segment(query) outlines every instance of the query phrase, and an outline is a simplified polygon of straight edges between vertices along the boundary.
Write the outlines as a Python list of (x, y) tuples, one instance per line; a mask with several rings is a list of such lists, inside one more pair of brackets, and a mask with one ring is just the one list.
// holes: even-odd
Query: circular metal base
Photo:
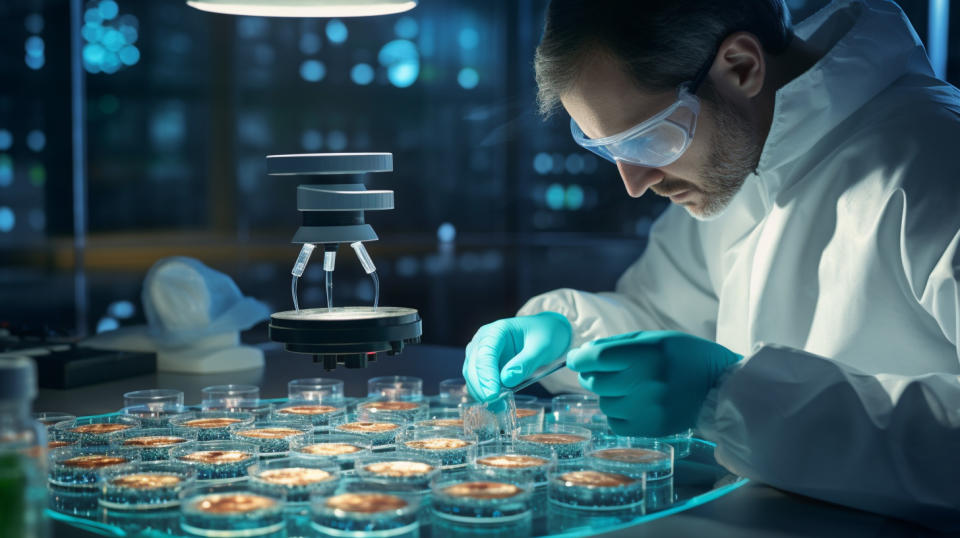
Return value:
[(323, 175), (360, 174), (372, 172), (393, 172), (392, 153), (318, 153), (309, 154), (267, 155), (267, 174), (272, 175)]
[(322, 361), (326, 369), (333, 370), (339, 363), (351, 368), (366, 367), (368, 361), (374, 361), (378, 352), (386, 352), (391, 355), (399, 354), (407, 344), (419, 343), (422, 332), (422, 321), (416, 309), (397, 307), (380, 307), (375, 311), (370, 307), (338, 307), (331, 310), (320, 308), (279, 312), (272, 314), (268, 328), (270, 340), (282, 343), (287, 351), (314, 355), (317, 362)]

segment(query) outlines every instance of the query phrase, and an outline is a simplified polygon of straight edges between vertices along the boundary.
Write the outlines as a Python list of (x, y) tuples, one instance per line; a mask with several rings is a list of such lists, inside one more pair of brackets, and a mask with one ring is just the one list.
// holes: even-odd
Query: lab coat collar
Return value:
[(773, 119), (756, 172), (769, 201), (790, 181), (789, 174), (778, 173), (778, 169), (804, 155), (820, 139), (901, 76), (911, 73), (933, 74), (922, 44), (903, 12), (895, 3), (885, 0), (846, 0), (833, 2), (795, 26), (795, 34), (816, 48), (828, 51), (813, 67), (778, 90), (776, 94)]

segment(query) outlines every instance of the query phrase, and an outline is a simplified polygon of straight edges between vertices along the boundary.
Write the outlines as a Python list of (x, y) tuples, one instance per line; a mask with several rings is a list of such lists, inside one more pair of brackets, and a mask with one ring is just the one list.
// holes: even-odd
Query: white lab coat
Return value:
[[(897, 5), (881, 0), (850, 0), (833, 3), (796, 26), (796, 33), (827, 54), (812, 68), (777, 92), (773, 122), (755, 174), (750, 175), (724, 215), (712, 221), (699, 222), (674, 205), (655, 223), (646, 252), (619, 280), (615, 292), (595, 294), (566, 289), (534, 297), (519, 312), (523, 315), (551, 309), (567, 316), (574, 329), (573, 347), (600, 337), (641, 329), (673, 329), (708, 338), (746, 356), (709, 395), (698, 426), (704, 436), (718, 442), (717, 459), (732, 471), (783, 489), (850, 506), (937, 525), (960, 525), (960, 284), (960, 92), (934, 77), (917, 35)], [(563, 371), (543, 383), (552, 392), (580, 390), (573, 372)]]

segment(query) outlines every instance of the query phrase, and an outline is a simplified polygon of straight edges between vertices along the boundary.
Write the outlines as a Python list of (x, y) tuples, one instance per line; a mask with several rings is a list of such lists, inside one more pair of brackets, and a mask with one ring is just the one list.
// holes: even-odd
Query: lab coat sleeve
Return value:
[[(705, 437), (717, 442), (717, 460), (735, 473), (787, 490), (823, 500), (952, 530), (960, 530), (960, 376), (937, 372), (922, 376), (870, 375), (837, 361), (788, 348), (768, 345), (728, 371), (708, 397), (697, 425)], [(945, 254), (935, 263), (918, 296), (918, 303), (933, 317), (949, 342), (958, 347), (960, 301), (958, 233), (950, 242)]]
[(960, 468), (957, 462), (960, 446), (960, 380), (956, 375), (934, 374), (917, 377), (864, 374), (839, 362), (787, 348), (767, 346), (726, 373), (726, 379), (708, 396), (698, 427), (704, 437), (717, 442), (716, 459), (734, 473), (786, 490), (830, 502), (941, 527), (960, 530)]
[[(519, 310), (518, 315), (529, 315), (544, 311), (554, 311), (563, 315), (570, 321), (573, 333), (571, 349), (596, 339), (637, 330), (678, 330), (711, 339), (715, 339), (718, 302), (709, 280), (701, 247), (699, 224), (680, 207), (670, 206), (653, 226), (647, 248), (640, 258), (621, 276), (613, 292), (593, 293), (570, 289), (556, 290), (533, 297)], [(541, 382), (551, 392), (582, 392), (574, 372), (563, 369)]]

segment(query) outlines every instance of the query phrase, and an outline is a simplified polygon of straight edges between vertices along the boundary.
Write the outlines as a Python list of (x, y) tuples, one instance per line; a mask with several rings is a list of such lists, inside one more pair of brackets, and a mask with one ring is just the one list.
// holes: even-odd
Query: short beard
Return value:
[(712, 220), (722, 215), (742, 186), (747, 176), (754, 172), (762, 152), (762, 146), (750, 124), (730, 103), (712, 91), (707, 90), (708, 98), (704, 100), (707, 109), (714, 113), (714, 129), (710, 142), (710, 152), (705, 163), (700, 172), (702, 183), (699, 189), (703, 196), (703, 205), (698, 207), (687, 206), (688, 212), (695, 218), (702, 221)]

